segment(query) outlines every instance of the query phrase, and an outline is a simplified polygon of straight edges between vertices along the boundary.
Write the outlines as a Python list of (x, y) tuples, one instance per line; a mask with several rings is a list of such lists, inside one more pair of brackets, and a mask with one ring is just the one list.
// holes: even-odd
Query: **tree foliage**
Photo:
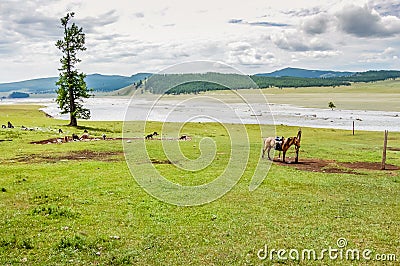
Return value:
[(330, 78), (329, 79), (344, 81), (353, 82), (374, 82), (386, 80), (393, 79), (393, 80), (400, 77), (400, 71), (390, 70), (368, 70), (370, 71), (356, 73), (353, 75), (344, 77)]
[(390, 79), (395, 79), (400, 77), (400, 71), (394, 71), (382, 70), (380, 71), (371, 71), (356, 73), (352, 76), (348, 76), (329, 78), (320, 78), (282, 77), (271, 77), (254, 75), (252, 76), (247, 76), (236, 74), (212, 73), (214, 72), (204, 73), (178, 74), (156, 74), (150, 77), (148, 81), (145, 85), (145, 90), (149, 91), (156, 94), (188, 94), (193, 93), (195, 94), (206, 91), (234, 89), (250, 89), (255, 87), (264, 88), (269, 88), (273, 87), (280, 88), (322, 87), (330, 87), (351, 86), (351, 82), (372, 82)]
[(173, 74), (156, 74), (151, 77), (146, 84), (145, 89), (156, 94), (181, 94), (198, 93), (206, 91), (220, 90), (235, 89), (233, 90), (242, 89), (278, 87), (280, 88), (289, 87), (333, 86), (347, 86), (351, 84), (348, 82), (335, 80), (316, 78), (279, 77), (249, 76), (234, 74), (227, 74), (208, 72), (210, 73)]
[(77, 52), (86, 50), (85, 43), (85, 35), (82, 28), (73, 23), (69, 27), (70, 20), (74, 17), (74, 13), (68, 13), (65, 17), (61, 18), (61, 24), (64, 30), (64, 38), (57, 41), (56, 46), (63, 54), (62, 58), (60, 60), (61, 65), (59, 79), (56, 83), (58, 87), (57, 92), (58, 96), (56, 100), (59, 105), (62, 114), (70, 113), (70, 126), (77, 126), (77, 119), (90, 119), (90, 110), (83, 107), (83, 100), (90, 97), (90, 91), (87, 87), (85, 80), (86, 75), (76, 69), (76, 64), (82, 61), (77, 56)]

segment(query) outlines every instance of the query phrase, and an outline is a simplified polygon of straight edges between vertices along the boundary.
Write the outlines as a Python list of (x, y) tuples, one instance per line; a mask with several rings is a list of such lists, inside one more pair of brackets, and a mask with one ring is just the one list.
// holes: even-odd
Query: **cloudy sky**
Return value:
[(76, 13), (74, 21), (85, 29), (87, 50), (80, 55), (82, 61), (78, 68), (86, 73), (131, 75), (138, 72), (156, 72), (174, 64), (196, 60), (210, 60), (224, 62), (247, 74), (267, 72), (286, 67), (296, 67), (318, 69), (360, 71), (372, 69), (400, 69), (400, 2), (396, 0), (255, 0), (246, 1), (210, 0), (193, 1), (189, 0), (157, 1), (116, 0), (110, 1), (80, 0), (0, 0), (0, 82), (6, 82), (58, 75), (60, 53), (53, 44), (63, 36), (59, 19), (71, 10)]

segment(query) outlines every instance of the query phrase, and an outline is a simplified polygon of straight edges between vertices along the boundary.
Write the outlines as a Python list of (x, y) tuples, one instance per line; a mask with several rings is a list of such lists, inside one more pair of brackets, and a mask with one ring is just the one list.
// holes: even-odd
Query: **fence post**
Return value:
[(384, 137), (384, 143), (383, 150), (382, 161), (381, 170), (385, 170), (386, 158), (387, 143), (388, 135), (388, 130), (385, 130)]
[(352, 125), (352, 133), (354, 137), (355, 134), (355, 123), (353, 120)]

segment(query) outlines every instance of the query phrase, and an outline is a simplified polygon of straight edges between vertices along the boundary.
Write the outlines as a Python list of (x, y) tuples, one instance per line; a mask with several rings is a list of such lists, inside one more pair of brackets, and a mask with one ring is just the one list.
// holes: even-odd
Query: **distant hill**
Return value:
[(355, 72), (344, 72), (334, 71), (314, 70), (310, 70), (298, 68), (292, 68), (288, 67), (290, 68), (286, 68), (269, 73), (264, 73), (256, 74), (256, 76), (275, 77), (289, 77), (310, 78), (325, 78), (344, 77), (351, 76), (355, 74)]
[[(227, 89), (218, 84), (226, 84), (233, 89), (237, 89), (252, 88), (254, 84), (247, 83), (240, 75), (234, 74), (212, 73), (208, 73), (166, 74), (156, 74), (146, 82), (142, 82), (153, 74), (147, 73), (140, 73), (130, 76), (111, 75), (91, 74), (86, 77), (86, 81), (89, 88), (93, 88), (95, 92), (105, 92), (111, 95), (131, 95), (136, 89), (141, 88), (140, 93), (153, 93), (157, 94), (164, 93), (178, 94), (185, 93), (198, 93), (204, 91)], [(374, 82), (383, 80), (400, 78), (400, 71), (392, 70), (372, 70), (364, 72), (346, 72), (315, 70), (311, 70), (296, 68), (286, 68), (270, 73), (257, 74), (249, 76), (260, 88), (279, 87), (277, 88), (295, 87), (319, 87), (323, 86), (327, 87), (350, 86), (352, 82)], [(0, 84), (0, 94), (5, 95), (13, 92), (17, 92), (33, 94), (55, 93), (57, 77), (50, 77), (17, 82)], [(214, 80), (217, 84), (211, 84), (208, 80)], [(192, 80), (196, 82), (187, 83), (187, 80)]]
[[(121, 88), (126, 87), (134, 83), (144, 79), (150, 76), (150, 73), (139, 73), (129, 77), (125, 76), (115, 75), (107, 75), (95, 74), (87, 75), (86, 80), (88, 88), (92, 88), (96, 91), (106, 92), (111, 91), (117, 90)], [(42, 78), (23, 81), (18, 82), (6, 83), (0, 84), (0, 92), (8, 92), (15, 91), (31, 93), (54, 93), (56, 89), (56, 85), (55, 84), (59, 77), (50, 77), (48, 78)]]
[(12, 99), (19, 98), (28, 98), (29, 96), (29, 94), (20, 92), (13, 92), (7, 97)]

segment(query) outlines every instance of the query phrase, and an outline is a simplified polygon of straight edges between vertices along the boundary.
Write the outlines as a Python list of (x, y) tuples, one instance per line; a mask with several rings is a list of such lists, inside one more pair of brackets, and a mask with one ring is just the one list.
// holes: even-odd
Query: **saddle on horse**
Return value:
[(282, 146), (284, 138), (283, 136), (281, 137), (277, 136), (275, 139), (275, 145), (274, 149), (280, 151), (282, 151)]

